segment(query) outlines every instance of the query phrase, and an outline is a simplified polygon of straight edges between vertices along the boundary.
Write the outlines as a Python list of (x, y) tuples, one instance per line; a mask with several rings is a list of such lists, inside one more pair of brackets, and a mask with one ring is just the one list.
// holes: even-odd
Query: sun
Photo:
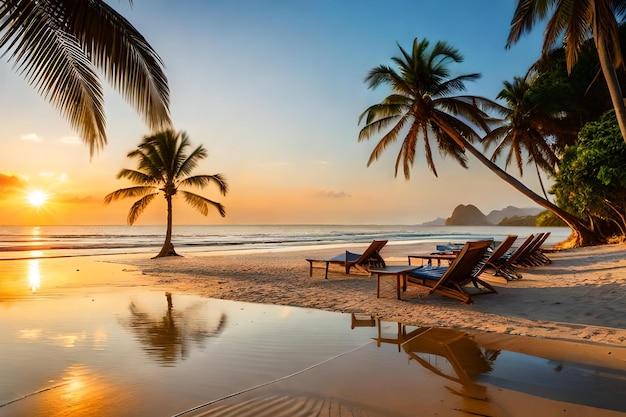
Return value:
[(28, 201), (32, 207), (40, 207), (48, 200), (48, 196), (45, 192), (38, 190), (37, 190), (30, 192), (27, 196)]

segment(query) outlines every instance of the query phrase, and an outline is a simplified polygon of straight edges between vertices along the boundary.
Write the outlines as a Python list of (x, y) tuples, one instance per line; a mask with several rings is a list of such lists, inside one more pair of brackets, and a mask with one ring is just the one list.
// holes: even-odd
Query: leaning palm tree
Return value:
[(141, 34), (124, 18), (116, 12), (102, 0), (0, 0), (0, 52), (8, 56), (16, 68), (39, 93), (51, 102), (77, 131), (88, 146), (92, 155), (107, 143), (103, 88), (95, 68), (101, 70), (112, 86), (123, 94), (126, 100), (142, 114), (148, 126), (155, 130), (169, 128), (171, 124), (169, 113), (169, 90), (161, 59)]
[(426, 161), (431, 171), (437, 175), (432, 153), (431, 139), (435, 140), (436, 145), (441, 153), (451, 155), (465, 167), (465, 151), (468, 151), (495, 174), (541, 206), (553, 212), (572, 228), (572, 239), (568, 244), (577, 246), (594, 239), (593, 234), (581, 220), (538, 195), (498, 166), (471, 144), (481, 138), (476, 128), (488, 133), (496, 121), (488, 116), (487, 111), (501, 110), (502, 106), (485, 98), (467, 95), (452, 95), (465, 89), (464, 81), (480, 78), (479, 74), (463, 75), (451, 78), (448, 64), (462, 62), (462, 57), (457, 50), (439, 41), (430, 50), (428, 41), (415, 39), (410, 54), (399, 45), (401, 56), (391, 58), (397, 69), (384, 65), (373, 68), (364, 79), (372, 89), (382, 85), (389, 85), (393, 92), (380, 103), (370, 106), (360, 115), (359, 124), (364, 120), (366, 125), (360, 131), (358, 140), (363, 141), (381, 132), (386, 131), (372, 152), (367, 165), (369, 166), (380, 157), (383, 151), (403, 134), (404, 138), (396, 160), (395, 171), (396, 177), (401, 164), (406, 178), (410, 179), (410, 170), (414, 162), (417, 142), (423, 139)]
[(518, 0), (512, 21), (506, 48), (518, 41), (522, 34), (530, 31), (538, 20), (542, 20), (552, 11), (552, 15), (547, 24), (544, 37), (543, 54), (547, 54), (559, 40), (563, 40), (565, 47), (568, 72), (572, 69), (578, 60), (580, 50), (591, 33), (597, 51), (601, 69), (606, 81), (623, 139), (626, 141), (626, 108), (615, 67), (623, 67), (623, 59), (620, 46), (617, 17), (623, 18), (626, 13), (626, 0), (595, 0), (591, 1), (571, 0)]
[(226, 195), (228, 188), (225, 179), (221, 174), (188, 176), (197, 165), (199, 160), (204, 159), (207, 155), (206, 149), (201, 145), (187, 155), (186, 151), (190, 144), (188, 136), (185, 132), (176, 132), (172, 130), (167, 130), (151, 136), (146, 136), (136, 150), (129, 152), (126, 157), (138, 159), (138, 170), (123, 169), (118, 173), (117, 178), (126, 178), (135, 183), (143, 185), (116, 190), (105, 197), (105, 204), (123, 198), (142, 197), (132, 205), (127, 218), (128, 224), (133, 225), (138, 217), (155, 197), (162, 192), (167, 204), (167, 229), (164, 244), (157, 257), (170, 256), (177, 256), (172, 241), (172, 199), (178, 193), (182, 194), (186, 202), (206, 216), (211, 206), (216, 208), (223, 218), (226, 214), (222, 204), (188, 191), (182, 190), (181, 187), (190, 186), (204, 188), (213, 182), (217, 184), (222, 195)]
[(541, 175), (541, 169), (551, 175), (555, 174), (560, 161), (557, 154), (556, 141), (550, 139), (562, 134), (569, 135), (573, 134), (568, 128), (562, 109), (562, 102), (557, 99), (559, 88), (549, 88), (533, 89), (532, 83), (521, 77), (515, 77), (513, 82), (505, 81), (503, 90), (498, 94), (497, 99), (504, 101), (506, 105), (500, 109), (504, 123), (496, 127), (485, 135), (482, 140), (486, 148), (493, 147), (492, 161), (496, 161), (498, 157), (506, 153), (505, 162), (505, 169), (514, 161), (521, 175), (523, 175), (523, 167), (525, 162), (534, 164), (537, 176), (545, 198), (548, 199)]

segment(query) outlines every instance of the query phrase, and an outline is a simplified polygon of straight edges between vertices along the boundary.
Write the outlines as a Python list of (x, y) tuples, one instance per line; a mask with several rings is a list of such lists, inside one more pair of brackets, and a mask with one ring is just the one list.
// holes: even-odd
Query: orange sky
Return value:
[[(419, 156), (410, 181), (392, 175), (398, 147), (393, 146), (369, 168), (365, 166), (376, 140), (358, 144), (358, 115), (389, 92), (368, 90), (362, 79), (371, 67), (389, 63), (389, 58), (398, 54), (397, 41), (406, 47), (416, 37), (426, 37), (433, 42), (443, 39), (460, 50), (467, 60), (453, 70), (460, 73), (482, 72), (483, 79), (468, 85), (469, 93), (495, 98), (504, 81), (523, 74), (540, 53), (540, 33), (509, 50), (503, 49), (514, 5), (504, 2), (481, 7), (463, 2), (447, 12), (450, 25), (444, 27), (431, 18), (443, 7), (435, 3), (426, 5), (393, 0), (406, 11), (399, 15), (391, 5), (382, 9), (367, 2), (363, 7), (341, 2), (279, 4), (271, 8), (251, 2), (247, 7), (209, 2), (175, 6), (168, 2), (136, 2), (131, 10), (125, 2), (111, 3), (145, 35), (163, 58), (170, 83), (172, 116), (176, 129), (187, 131), (193, 146), (203, 144), (210, 154), (195, 171), (199, 174), (224, 174), (232, 191), (224, 198), (214, 187), (197, 192), (226, 205), (227, 217), (222, 219), (216, 211), (205, 218), (181, 201), (174, 202), (175, 221), (180, 224), (415, 224), (450, 215), (457, 204), (476, 204), (484, 213), (511, 205), (534, 208), (534, 204), (469, 157), (470, 170), (463, 170), (451, 160), (438, 160), (439, 179), (432, 176)], [(136, 168), (125, 156), (148, 132), (139, 115), (113, 91), (106, 88), (108, 146), (93, 157), (62, 117), (6, 63), (0, 65), (2, 124), (0, 162), (0, 225), (93, 224), (124, 224), (131, 199), (103, 205), (104, 195), (132, 184), (115, 178), (120, 168)], [(140, 217), (138, 224), (164, 224), (166, 211), (160, 200)], [(38, 209), (28, 204), (26, 195), (37, 188), (47, 193), (50, 199)], [(531, 167), (523, 180), (537, 190)], [(467, 22), (483, 30), (467, 38)], [(170, 29), (164, 33), (159, 22), (166, 22)]]

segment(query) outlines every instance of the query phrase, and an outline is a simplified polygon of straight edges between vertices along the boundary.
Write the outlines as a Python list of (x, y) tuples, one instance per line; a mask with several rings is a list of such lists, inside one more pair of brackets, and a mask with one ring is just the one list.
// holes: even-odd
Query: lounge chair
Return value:
[(551, 261), (541, 250), (541, 246), (546, 240), (549, 236), (551, 232), (544, 232), (536, 235), (534, 239), (529, 245), (526, 251), (521, 255), (518, 258), (515, 262), (515, 265), (521, 267), (526, 267), (539, 266), (551, 263)]
[(521, 279), (522, 275), (517, 271), (516, 267), (519, 266), (518, 261), (529, 253), (530, 248), (537, 237), (536, 235), (530, 234), (523, 242), (520, 246), (513, 247), (502, 256), (494, 261), (493, 263), (497, 269), (498, 275), (502, 276), (508, 281)]
[[(479, 264), (486, 252), (492, 241), (489, 240), (467, 242), (459, 254), (449, 266), (442, 266), (438, 267), (426, 266), (419, 267), (407, 273), (407, 283), (413, 285), (429, 288), (429, 294), (437, 293), (449, 297), (456, 299), (468, 304), (473, 302), (472, 297), (473, 293), (496, 293), (497, 291), (489, 284), (477, 277), (477, 273), (480, 268)], [(474, 291), (470, 292), (464, 287), (471, 283), (479, 292)]]
[(366, 250), (362, 254), (354, 253), (349, 251), (328, 259), (305, 258), (309, 262), (310, 270), (310, 277), (313, 273), (314, 264), (323, 263), (325, 268), (325, 279), (328, 279), (328, 275), (329, 265), (334, 264), (340, 265), (345, 267), (345, 274), (349, 274), (352, 268), (360, 272), (369, 274), (369, 267), (385, 267), (385, 262), (379, 252), (386, 244), (388, 240), (373, 240)]
[(496, 276), (501, 276), (508, 280), (515, 279), (520, 279), (521, 275), (512, 270), (507, 264), (507, 254), (519, 236), (515, 235), (508, 235), (492, 252), (488, 252), (485, 256), (479, 263), (478, 269), (476, 273), (478, 275), (488, 269), (493, 269)]

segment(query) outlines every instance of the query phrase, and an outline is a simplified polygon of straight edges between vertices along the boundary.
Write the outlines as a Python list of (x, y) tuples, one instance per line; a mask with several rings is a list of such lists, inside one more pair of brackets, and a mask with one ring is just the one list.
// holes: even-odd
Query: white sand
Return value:
[[(147, 285), (175, 292), (188, 292), (208, 297), (260, 303), (306, 307), (332, 311), (366, 313), (387, 320), (422, 326), (442, 326), (508, 334), (593, 342), (624, 347), (626, 343), (626, 245), (605, 245), (547, 254), (554, 262), (546, 266), (522, 269), (523, 279), (506, 283), (500, 280), (493, 281), (499, 294), (478, 295), (470, 306), (436, 294), (430, 296), (416, 287), (409, 287), (400, 300), (395, 299), (395, 279), (385, 278), (381, 279), (381, 298), (376, 298), (376, 278), (363, 275), (345, 275), (336, 268), (325, 281), (323, 269), (314, 270), (313, 277), (309, 277), (309, 268), (305, 258), (334, 256), (344, 248), (310, 248), (285, 252), (213, 254), (187, 254), (183, 257), (152, 259), (133, 256), (123, 261), (142, 268)], [(430, 248), (423, 245), (388, 244), (381, 252), (388, 264), (407, 264), (406, 255), (427, 252)], [(352, 245), (349, 249), (358, 252), (366, 245)], [(488, 272), (482, 278), (493, 279)]]

